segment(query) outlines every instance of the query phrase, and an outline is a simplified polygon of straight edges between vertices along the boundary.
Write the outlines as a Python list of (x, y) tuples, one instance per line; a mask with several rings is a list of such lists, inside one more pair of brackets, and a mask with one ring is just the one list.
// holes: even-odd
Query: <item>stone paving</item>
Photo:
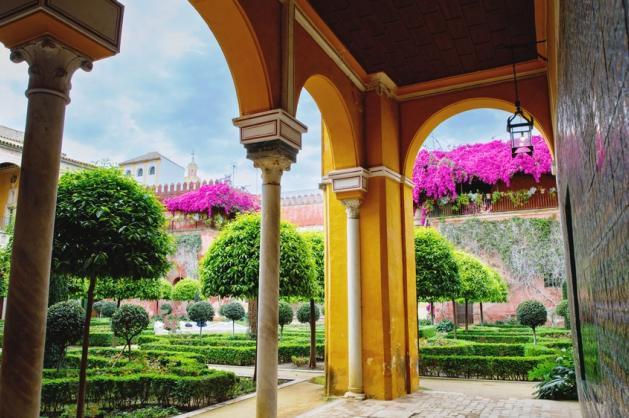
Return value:
[(544, 418), (581, 418), (578, 402), (564, 402), (529, 399), (496, 399), (459, 393), (438, 391), (420, 391), (394, 401), (379, 401), (373, 400), (359, 401), (339, 399), (299, 416), (301, 418), (381, 417), (394, 418)]

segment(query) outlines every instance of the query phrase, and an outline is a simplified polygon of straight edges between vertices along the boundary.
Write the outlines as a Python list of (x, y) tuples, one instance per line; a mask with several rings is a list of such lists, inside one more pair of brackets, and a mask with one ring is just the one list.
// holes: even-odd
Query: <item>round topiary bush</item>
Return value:
[(94, 303), (93, 308), (99, 316), (109, 318), (114, 314), (117, 309), (116, 303), (109, 301), (101, 301)]
[(172, 292), (171, 299), (177, 301), (191, 301), (195, 299), (195, 296), (198, 297), (200, 293), (200, 284), (198, 280), (190, 279), (191, 278), (186, 278), (177, 282), (174, 286)]
[(160, 312), (165, 315), (171, 314), (172, 312), (172, 306), (168, 303), (163, 303), (160, 307)]
[(450, 332), (454, 330), (454, 325), (452, 321), (446, 319), (446, 320), (441, 321), (436, 327), (437, 332), (441, 332), (445, 333)]
[(145, 309), (137, 305), (123, 305), (116, 311), (112, 317), (112, 330), (115, 336), (122, 338), (126, 341), (125, 347), (129, 346), (129, 358), (131, 355), (131, 340), (141, 333), (149, 324), (149, 318)]
[[(297, 319), (301, 323), (310, 323), (310, 304), (304, 303), (298, 307), (296, 315)], [(320, 316), (320, 312), (319, 307), (315, 304), (314, 315), (314, 319), (315, 321), (319, 320)]]
[(284, 325), (290, 324), (293, 320), (294, 314), (291, 305), (285, 302), (280, 302), (278, 311), (279, 315), (278, 321), (280, 326), (281, 331), (281, 335), (283, 335), (283, 329)]
[(66, 348), (70, 345), (78, 342), (82, 335), (84, 323), (85, 312), (78, 302), (72, 301), (65, 301), (54, 304), (50, 307), (47, 314), (46, 337), (45, 362), (47, 366), (55, 366), (59, 368), (64, 358)]
[(190, 320), (195, 322), (200, 329), (200, 334), (202, 334), (202, 328), (206, 325), (207, 321), (212, 321), (214, 314), (214, 310), (211, 304), (204, 301), (200, 301), (189, 305), (187, 309), (188, 316)]
[(523, 325), (531, 327), (534, 335), (534, 344), (536, 344), (536, 327), (540, 326), (546, 323), (547, 317), (547, 311), (545, 307), (541, 302), (533, 300), (526, 300), (519, 304), (516, 311), (518, 321)]
[(568, 300), (562, 300), (555, 308), (555, 310), (556, 314), (562, 317), (563, 317), (565, 326), (566, 328), (570, 329), (570, 324), (569, 305)]
[(243, 319), (245, 316), (245, 312), (244, 308), (240, 303), (236, 302), (232, 302), (221, 306), (220, 310), (220, 314), (224, 317), (232, 321), (232, 334), (235, 335), (235, 321)]

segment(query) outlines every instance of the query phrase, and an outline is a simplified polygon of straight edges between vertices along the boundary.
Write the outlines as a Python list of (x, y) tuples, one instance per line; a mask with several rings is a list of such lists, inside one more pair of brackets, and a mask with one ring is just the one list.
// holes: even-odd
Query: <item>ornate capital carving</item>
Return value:
[(69, 104), (70, 100), (69, 96), (72, 75), (79, 68), (89, 72), (92, 68), (91, 60), (49, 37), (43, 37), (12, 49), (10, 57), (14, 63), (27, 62), (29, 66), (29, 83), (26, 96), (37, 93), (45, 93), (59, 96)]
[(346, 209), (347, 216), (348, 218), (357, 219), (359, 218), (360, 210), (360, 206), (362, 202), (360, 199), (345, 199), (347, 200), (342, 200), (342, 202)]
[(262, 174), (263, 184), (280, 185), (280, 182), (283, 172), (289, 170), (292, 162), (291, 158), (280, 153), (274, 155), (272, 154), (262, 155), (257, 158), (253, 159), (254, 167), (261, 169)]

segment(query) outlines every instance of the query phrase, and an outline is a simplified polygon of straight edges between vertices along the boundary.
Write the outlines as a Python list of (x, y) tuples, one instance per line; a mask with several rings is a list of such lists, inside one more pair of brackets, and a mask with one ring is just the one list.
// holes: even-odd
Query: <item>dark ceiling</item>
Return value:
[(384, 71), (399, 86), (511, 64), (512, 60), (511, 50), (506, 45), (521, 45), (513, 50), (516, 62), (536, 59), (534, 12), (533, 0), (310, 0), (312, 6), (368, 73)]

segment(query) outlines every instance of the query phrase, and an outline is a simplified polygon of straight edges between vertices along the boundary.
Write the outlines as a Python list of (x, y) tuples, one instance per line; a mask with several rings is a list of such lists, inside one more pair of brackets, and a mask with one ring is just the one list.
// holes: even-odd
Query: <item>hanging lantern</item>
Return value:
[(507, 119), (507, 131), (509, 132), (510, 136), (512, 152), (512, 156), (514, 159), (517, 155), (524, 154), (533, 155), (532, 132), (534, 121), (533, 117), (527, 118), (523, 111), (521, 109), (519, 100), (516, 100), (516, 109), (513, 115)]

